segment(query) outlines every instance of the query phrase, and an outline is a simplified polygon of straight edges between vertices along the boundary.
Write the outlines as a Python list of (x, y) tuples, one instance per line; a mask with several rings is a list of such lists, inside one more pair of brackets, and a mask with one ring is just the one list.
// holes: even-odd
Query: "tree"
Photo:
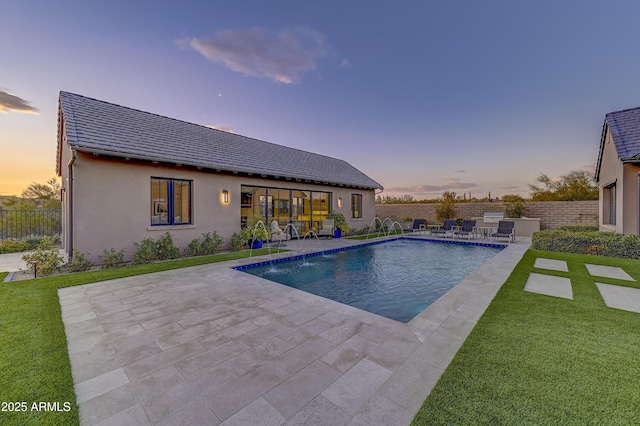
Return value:
[(22, 192), (21, 196), (23, 199), (34, 200), (43, 200), (42, 205), (43, 209), (48, 210), (55, 210), (60, 208), (60, 185), (56, 178), (51, 178), (45, 184), (33, 182)]
[(455, 210), (456, 196), (455, 192), (444, 191), (442, 196), (439, 200), (439, 204), (435, 206), (435, 211), (436, 219), (441, 222), (447, 219), (455, 219)]
[(531, 199), (534, 201), (568, 201), (597, 200), (599, 196), (599, 191), (597, 186), (590, 173), (585, 170), (575, 170), (566, 175), (561, 176), (558, 180), (551, 179), (548, 175), (541, 173), (536, 179), (537, 184), (528, 184), (531, 193)]

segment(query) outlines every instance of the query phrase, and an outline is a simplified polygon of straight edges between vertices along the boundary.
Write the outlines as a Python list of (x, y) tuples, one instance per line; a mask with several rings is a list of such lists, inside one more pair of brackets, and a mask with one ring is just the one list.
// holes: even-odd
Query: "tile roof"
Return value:
[(609, 129), (618, 154), (619, 159), (624, 163), (636, 163), (640, 162), (640, 107), (613, 112), (606, 114), (601, 137), (600, 150), (596, 168), (596, 181), (598, 181), (602, 157), (606, 135), (606, 130)]
[(60, 92), (59, 105), (59, 130), (64, 125), (68, 144), (76, 150), (120, 157), (178, 164), (216, 170), (304, 180), (318, 183), (382, 189), (381, 185), (345, 161), (330, 157), (271, 143), (178, 120), (66, 92)]

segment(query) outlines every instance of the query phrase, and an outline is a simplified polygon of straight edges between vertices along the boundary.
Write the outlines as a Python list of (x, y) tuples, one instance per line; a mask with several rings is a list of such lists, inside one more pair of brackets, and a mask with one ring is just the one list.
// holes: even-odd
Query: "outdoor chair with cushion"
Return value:
[(318, 236), (333, 237), (334, 235), (335, 230), (334, 219), (326, 219), (322, 221), (322, 228), (318, 230), (317, 234)]
[(491, 234), (491, 238), (495, 239), (502, 238), (508, 238), (510, 242), (515, 242), (515, 221), (499, 221), (498, 224), (497, 232)]
[(426, 232), (426, 223), (425, 219), (415, 219), (412, 227), (411, 232), (413, 233), (420, 232), (418, 233)]
[(454, 219), (446, 219), (442, 227), (438, 229), (432, 229), (431, 231), (431, 235), (447, 237), (448, 234), (452, 234), (456, 225), (456, 220)]
[(454, 238), (458, 236), (462, 237), (466, 237), (469, 239), (476, 234), (476, 220), (464, 220), (462, 224), (461, 229), (453, 231)]
[(270, 226), (271, 236), (270, 240), (273, 242), (278, 241), (286, 241), (290, 239), (290, 237), (289, 233), (286, 233), (280, 228), (277, 220), (273, 220)]

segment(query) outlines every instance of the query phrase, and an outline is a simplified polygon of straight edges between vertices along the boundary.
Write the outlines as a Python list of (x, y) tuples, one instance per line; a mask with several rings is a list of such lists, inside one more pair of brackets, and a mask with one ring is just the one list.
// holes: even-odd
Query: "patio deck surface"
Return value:
[[(474, 326), (530, 244), (530, 239), (518, 238), (406, 325), (398, 322), (232, 269), (242, 263), (254, 263), (258, 258), (205, 265), (60, 289), (59, 294), (82, 425), (162, 424), (287, 425), (310, 424), (327, 425), (408, 425)], [(363, 243), (355, 240), (336, 239), (300, 243), (288, 241), (288, 249), (307, 252)], [(273, 257), (289, 257), (287, 252)]]

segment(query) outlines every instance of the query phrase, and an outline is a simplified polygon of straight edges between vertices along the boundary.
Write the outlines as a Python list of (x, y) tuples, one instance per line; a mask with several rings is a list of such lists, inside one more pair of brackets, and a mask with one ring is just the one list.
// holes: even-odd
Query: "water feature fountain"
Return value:
[[(380, 225), (381, 230), (383, 227), (383, 222), (380, 218), (376, 216), (372, 221), (369, 227), (367, 234), (367, 239), (369, 239), (369, 236), (372, 230), (372, 229), (377, 230), (377, 227), (373, 228), (375, 227), (377, 221)], [(379, 237), (379, 232), (378, 235)]]
[(391, 225), (388, 230), (387, 235), (388, 237), (391, 233), (391, 232), (395, 230), (397, 224), (400, 230), (400, 234), (404, 233), (403, 232), (403, 229), (401, 224), (397, 221), (393, 221)]

